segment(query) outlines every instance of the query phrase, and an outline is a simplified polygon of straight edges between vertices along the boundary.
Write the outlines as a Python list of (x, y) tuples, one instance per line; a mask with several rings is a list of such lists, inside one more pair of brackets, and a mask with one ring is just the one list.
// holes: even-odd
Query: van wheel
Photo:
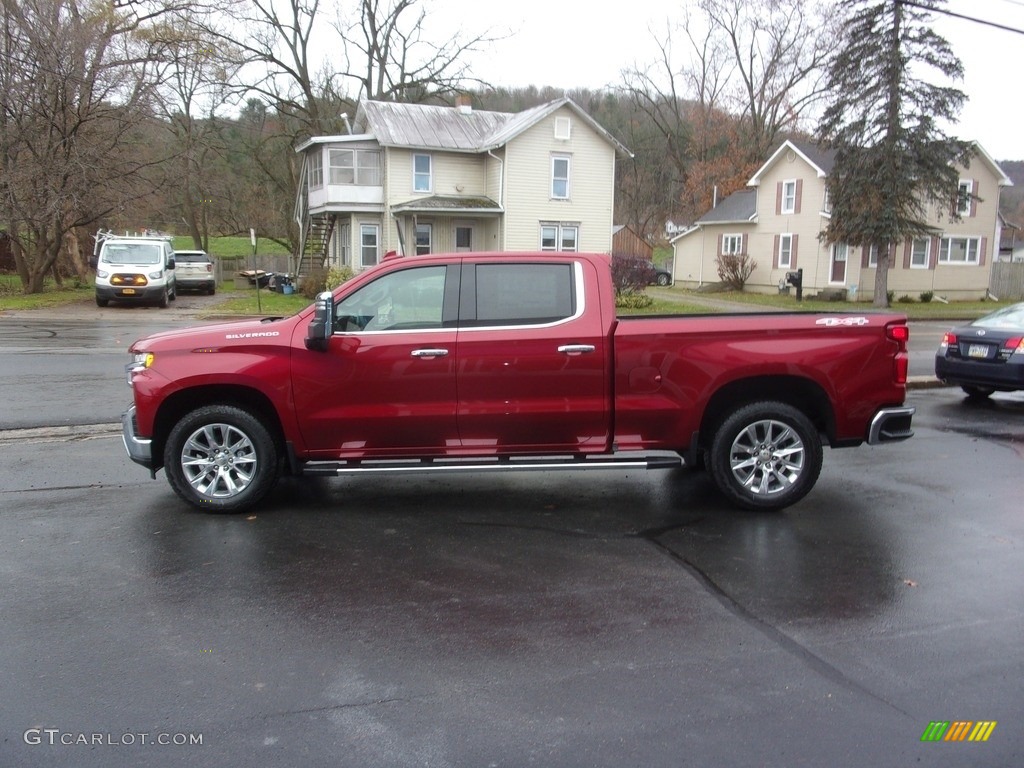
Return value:
[(278, 450), (272, 435), (263, 422), (248, 411), (238, 407), (225, 405), (213, 405), (200, 408), (184, 416), (169, 433), (164, 452), (164, 464), (171, 487), (185, 501), (205, 511), (222, 513), (242, 511), (254, 505), (269, 493), (277, 479), (279, 459)]
[(101, 298), (97, 296), (95, 300), (98, 307), (107, 307), (109, 304), (109, 300)]
[(161, 308), (168, 308), (169, 304), (169, 297), (168, 290), (165, 288), (157, 305)]
[(743, 508), (757, 510), (778, 510), (796, 503), (810, 491), (819, 476), (822, 462), (822, 444), (818, 432), (805, 414), (786, 403), (766, 401), (748, 404), (725, 419), (715, 432), (707, 458), (714, 481), (724, 495)]

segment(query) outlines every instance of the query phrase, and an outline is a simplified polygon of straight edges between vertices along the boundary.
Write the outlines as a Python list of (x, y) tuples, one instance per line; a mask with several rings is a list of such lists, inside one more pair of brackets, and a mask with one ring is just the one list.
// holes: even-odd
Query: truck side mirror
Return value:
[(308, 326), (305, 344), (307, 349), (315, 351), (327, 351), (329, 340), (333, 333), (333, 322), (334, 308), (333, 293), (326, 291), (318, 294), (315, 301), (313, 318)]

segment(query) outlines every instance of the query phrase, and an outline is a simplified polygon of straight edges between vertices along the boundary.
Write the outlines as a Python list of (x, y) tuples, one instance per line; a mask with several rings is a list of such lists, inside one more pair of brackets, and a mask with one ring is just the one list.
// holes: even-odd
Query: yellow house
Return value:
[(303, 248), (295, 271), (302, 273), (309, 264), (347, 265), (357, 271), (377, 263), (388, 250), (408, 255), (465, 251), (611, 251), (616, 155), (631, 153), (575, 103), (566, 97), (516, 114), (474, 110), (467, 101), (453, 107), (362, 100), (349, 135), (313, 137), (296, 148), (303, 162), (295, 218), (301, 229)]
[[(718, 281), (717, 258), (724, 254), (745, 254), (757, 263), (744, 288), (751, 291), (774, 292), (784, 287), (787, 273), (802, 269), (804, 294), (836, 292), (851, 299), (871, 300), (873, 294), (877, 256), (872, 249), (839, 243), (829, 246), (819, 238), (830, 216), (825, 182), (833, 166), (834, 154), (808, 143), (785, 141), (750, 179), (747, 188), (728, 197), (673, 240), (675, 283), (691, 288)], [(950, 195), (959, 207), (960, 221), (954, 221), (948, 212), (933, 205), (930, 218), (938, 235), (892, 244), (887, 285), (896, 297), (931, 292), (950, 299), (977, 299), (989, 289), (991, 267), (1000, 242), (999, 198), (1001, 189), (1012, 182), (977, 142), (970, 163), (960, 171), (960, 196)]]

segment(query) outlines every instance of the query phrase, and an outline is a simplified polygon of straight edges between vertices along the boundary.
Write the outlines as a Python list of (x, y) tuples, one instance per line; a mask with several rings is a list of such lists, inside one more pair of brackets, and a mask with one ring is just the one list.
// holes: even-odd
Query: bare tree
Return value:
[(168, 9), (166, 5), (137, 2), (112, 8), (80, 0), (0, 0), (3, 21), (0, 147), (4, 173), (0, 174), (0, 218), (8, 223), (15, 241), (15, 261), (25, 292), (39, 292), (61, 253), (68, 233), (78, 227), (88, 227), (146, 193), (143, 174), (152, 156), (142, 139), (155, 76), (151, 45), (140, 32)]

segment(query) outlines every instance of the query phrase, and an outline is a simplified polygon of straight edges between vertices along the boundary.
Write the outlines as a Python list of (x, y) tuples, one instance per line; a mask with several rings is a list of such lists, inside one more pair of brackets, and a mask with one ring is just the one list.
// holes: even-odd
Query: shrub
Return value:
[(927, 291), (920, 294), (920, 301), (923, 303), (930, 303), (934, 296), (934, 291)]
[(611, 258), (611, 275), (617, 296), (640, 292), (653, 282), (654, 272), (653, 264), (641, 256), (622, 254), (613, 254)]
[(915, 303), (915, 299), (911, 296), (907, 294), (901, 296), (897, 299), (897, 303), (904, 303), (902, 304), (911, 303)]
[(623, 293), (616, 296), (615, 303), (616, 307), (622, 309), (644, 309), (651, 306), (654, 302), (652, 298), (646, 294), (641, 292), (634, 292), (630, 293)]
[(333, 267), (327, 272), (326, 285), (328, 289), (333, 289), (339, 286), (354, 276), (354, 272), (351, 267), (346, 265), (339, 267)]
[(746, 254), (724, 254), (718, 256), (716, 260), (717, 269), (720, 280), (734, 290), (741, 291), (757, 265), (755, 261)]
[(300, 292), (304, 297), (313, 300), (322, 291), (326, 290), (328, 273), (321, 269), (315, 269), (308, 275), (303, 278), (300, 287)]

